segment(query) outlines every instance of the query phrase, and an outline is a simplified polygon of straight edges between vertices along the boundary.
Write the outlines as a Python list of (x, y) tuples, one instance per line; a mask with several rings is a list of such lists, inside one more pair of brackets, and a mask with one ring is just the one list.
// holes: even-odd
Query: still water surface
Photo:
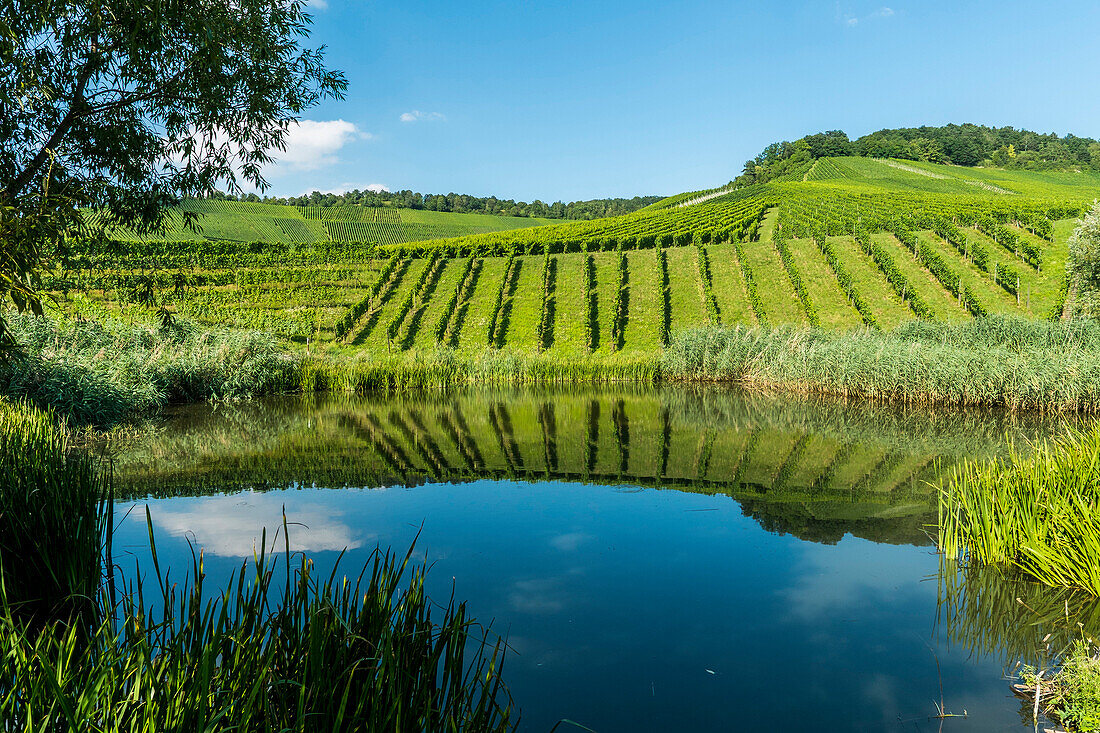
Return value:
[[(342, 568), (353, 573), (378, 545), (404, 550), (416, 539), (417, 555), (433, 565), (427, 580), (432, 596), (467, 598), (470, 613), (509, 639), (505, 676), (527, 731), (546, 731), (564, 717), (599, 731), (680, 730), (1023, 730), (1021, 705), (1011, 697), (1004, 674), (1022, 656), (1032, 656), (1057, 623), (1022, 614), (1014, 599), (1025, 594), (1032, 609), (1065, 605), (1066, 598), (985, 576), (943, 574), (928, 535), (935, 520), (934, 484), (960, 457), (1003, 455), (1007, 440), (1030, 440), (1063, 430), (1063, 422), (980, 413), (934, 413), (707, 391), (624, 390), (468, 391), (457, 394), (354, 400), (288, 400), (180, 410), (147, 439), (122, 452), (116, 467), (127, 498), (120, 501), (116, 553), (123, 569), (147, 562), (144, 507), (148, 505), (161, 557), (178, 578), (191, 564), (191, 545), (204, 548), (208, 577), (227, 576), (251, 555), (264, 527), (273, 535), (287, 512), (292, 550), (307, 553), (323, 571), (346, 549)], [(935, 720), (941, 689), (945, 710), (968, 717)], [(1076, 603), (1074, 614), (1096, 614)]]

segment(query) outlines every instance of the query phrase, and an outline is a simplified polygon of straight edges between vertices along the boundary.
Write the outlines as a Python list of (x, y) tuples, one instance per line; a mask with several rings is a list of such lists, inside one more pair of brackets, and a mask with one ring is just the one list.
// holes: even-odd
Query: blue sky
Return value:
[(1100, 105), (1095, 72), (1100, 65), (1099, 4), (1014, 2), (864, 1), (778, 2), (522, 2), (313, 0), (314, 27), (310, 45), (327, 44), (329, 65), (344, 71), (350, 83), (347, 99), (312, 108), (279, 165), (270, 171), (271, 194), (286, 195), (380, 185), (429, 193), (455, 192), (545, 201), (673, 193), (726, 183), (766, 144), (826, 129), (843, 129), (854, 137), (884, 127), (973, 122), (1100, 137)]

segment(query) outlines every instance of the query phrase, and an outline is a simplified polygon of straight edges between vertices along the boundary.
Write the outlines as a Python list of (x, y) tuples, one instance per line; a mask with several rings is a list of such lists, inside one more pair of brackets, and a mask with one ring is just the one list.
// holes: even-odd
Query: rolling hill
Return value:
[[(274, 243), (313, 244), (327, 242), (346, 242), (391, 244), (484, 233), (556, 223), (551, 219), (472, 213), (457, 213), (393, 207), (331, 206), (299, 206), (218, 200), (188, 200), (175, 212), (167, 232), (145, 238), (128, 229), (116, 229), (109, 232), (115, 239), (136, 241)], [(198, 230), (194, 231), (185, 226), (181, 212), (199, 213)]]
[[(914, 317), (952, 322), (991, 312), (1039, 318), (1059, 317), (1066, 297), (1066, 242), (1077, 216), (1100, 194), (1100, 173), (1040, 172), (962, 167), (868, 157), (825, 157), (767, 183), (673, 196), (633, 215), (508, 230), (506, 217), (401, 212), (401, 223), (371, 220), (378, 210), (330, 211), (242, 204), (240, 213), (216, 211), (204, 218), (204, 241), (122, 242), (83, 254), (84, 267), (55, 280), (55, 289), (84, 293), (73, 303), (86, 314), (111, 312), (151, 318), (151, 308), (134, 295), (145, 283), (158, 287), (171, 310), (199, 322), (270, 330), (297, 340), (326, 341), (348, 348), (390, 352), (450, 346), (464, 353), (495, 347), (573, 355), (658, 351), (675, 330), (707, 324), (819, 325), (828, 328), (891, 328)], [(497, 224), (498, 231), (458, 231)]]

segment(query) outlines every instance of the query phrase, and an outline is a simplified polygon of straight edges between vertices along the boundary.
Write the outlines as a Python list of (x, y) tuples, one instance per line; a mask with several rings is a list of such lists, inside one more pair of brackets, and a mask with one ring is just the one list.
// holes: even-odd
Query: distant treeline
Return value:
[(1100, 169), (1100, 141), (1068, 134), (1064, 137), (1008, 127), (997, 128), (969, 124), (934, 127), (883, 129), (852, 141), (844, 131), (836, 130), (809, 135), (793, 142), (772, 143), (753, 159), (746, 162), (742, 174), (733, 182), (739, 185), (764, 182), (778, 178), (817, 158), (832, 156), (859, 156), (881, 158), (895, 158), (970, 166), (980, 165), (1033, 170)]
[(330, 207), (337, 206), (390, 207), (460, 213), (480, 213), (507, 216), (577, 220), (588, 220), (631, 213), (662, 199), (662, 196), (637, 196), (629, 199), (623, 198), (599, 199), (566, 203), (561, 201), (548, 204), (538, 200), (526, 202), (453, 193), (443, 194), (423, 194), (409, 190), (402, 190), (398, 192), (361, 190), (356, 189), (342, 194), (323, 193), (316, 191), (308, 195), (287, 198), (271, 197), (260, 197), (255, 194), (236, 196), (219, 192), (210, 198), (218, 200), (229, 200), (289, 205)]

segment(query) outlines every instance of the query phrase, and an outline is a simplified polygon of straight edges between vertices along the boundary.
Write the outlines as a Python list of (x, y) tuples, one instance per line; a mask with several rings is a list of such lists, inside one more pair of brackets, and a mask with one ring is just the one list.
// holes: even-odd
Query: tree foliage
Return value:
[(1100, 202), (1096, 202), (1091, 209), (1085, 214), (1069, 240), (1069, 254), (1067, 264), (1067, 276), (1076, 290), (1072, 316), (1078, 317), (1100, 318)]
[(67, 241), (92, 234), (82, 210), (99, 209), (103, 225), (124, 225), (142, 233), (158, 230), (182, 197), (209, 195), (220, 185), (239, 192), (243, 183), (264, 188), (263, 167), (272, 162), (272, 151), (284, 148), (287, 131), (304, 110), (326, 97), (341, 98), (347, 84), (342, 74), (325, 69), (322, 49), (303, 48), (311, 20), (301, 0), (0, 0), (0, 229), (4, 251), (0, 263), (0, 299), (12, 299), (17, 307), (37, 307), (36, 274), (63, 255)]
[(260, 197), (255, 194), (235, 195), (218, 192), (209, 197), (218, 200), (237, 200), (299, 206), (335, 207), (340, 206), (391, 207), (457, 213), (483, 213), (504, 216), (578, 220), (587, 220), (628, 214), (661, 200), (663, 196), (636, 196), (632, 198), (611, 198), (569, 202), (557, 201), (549, 204), (537, 199), (529, 203), (510, 199), (500, 199), (494, 196), (480, 197), (464, 194), (424, 194), (408, 190), (394, 192), (356, 189), (342, 194), (314, 192), (298, 197)]
[(937, 163), (950, 163), (963, 166), (990, 165), (1007, 168), (1046, 170), (1058, 170), (1087, 168), (1100, 170), (1100, 141), (1068, 134), (1064, 137), (1008, 127), (989, 127), (968, 124), (933, 127), (885, 129), (852, 140), (842, 131), (830, 131), (809, 135), (792, 142), (784, 141), (771, 144), (752, 160), (746, 162), (741, 175), (734, 182), (740, 186), (775, 180), (793, 171), (803, 164), (822, 157), (851, 156), (904, 159)]

